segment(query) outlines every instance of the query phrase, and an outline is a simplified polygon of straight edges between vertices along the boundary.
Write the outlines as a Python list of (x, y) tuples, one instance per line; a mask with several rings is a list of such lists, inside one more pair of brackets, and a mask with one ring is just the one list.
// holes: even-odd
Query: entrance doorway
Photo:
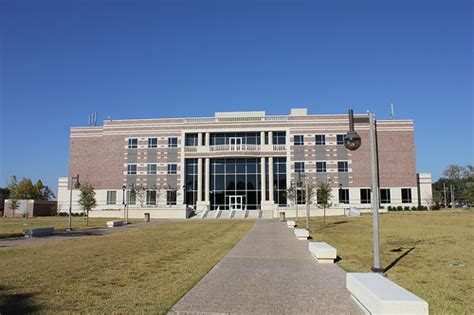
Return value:
[(242, 210), (242, 200), (243, 196), (229, 196), (229, 209), (232, 210)]
[(242, 137), (231, 137), (229, 138), (230, 150), (233, 151), (241, 151), (242, 149)]

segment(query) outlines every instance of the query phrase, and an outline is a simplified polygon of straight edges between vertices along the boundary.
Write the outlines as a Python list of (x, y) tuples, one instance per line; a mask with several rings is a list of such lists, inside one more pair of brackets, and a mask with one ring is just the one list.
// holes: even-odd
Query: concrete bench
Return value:
[(53, 235), (55, 231), (55, 228), (53, 227), (45, 227), (41, 228), (33, 228), (25, 229), (23, 230), (23, 234), (27, 237), (35, 237), (42, 236)]
[(107, 225), (109, 228), (114, 227), (122, 226), (124, 223), (124, 222), (119, 220), (115, 220), (113, 221), (107, 221)]
[(308, 248), (312, 256), (320, 263), (328, 263), (332, 264), (336, 258), (337, 256), (337, 252), (335, 248), (328, 244), (324, 242), (309, 242), (308, 244)]
[(296, 225), (295, 221), (293, 220), (288, 220), (287, 223), (288, 228), (294, 228)]
[(294, 231), (295, 236), (300, 240), (307, 240), (309, 236), (309, 231), (305, 229), (301, 229), (295, 228)]
[(346, 278), (346, 287), (350, 292), (354, 300), (365, 313), (372, 314), (429, 314), (429, 310), (428, 303), (405, 289), (401, 287), (379, 274), (373, 273), (347, 273)]

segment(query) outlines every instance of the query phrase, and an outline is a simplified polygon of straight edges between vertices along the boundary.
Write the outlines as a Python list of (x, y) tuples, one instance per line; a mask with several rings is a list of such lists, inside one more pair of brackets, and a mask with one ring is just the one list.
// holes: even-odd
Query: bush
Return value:
[(393, 211), (394, 209), (393, 210), (392, 206), (388, 206), (387, 210), (388, 208), (388, 211)]
[(436, 211), (440, 210), (440, 206), (439, 205), (435, 205), (433, 206), (432, 206), (431, 210)]
[(63, 217), (68, 216), (68, 213), (66, 212), (60, 212), (56, 215)]
[(402, 206), (398, 206), (397, 209), (397, 211), (403, 211), (403, 207)]
[(385, 209), (385, 207), (383, 206), (378, 207), (381, 209)]
[(423, 211), (425, 211), (429, 209), (425, 206), (421, 205), (419, 207), (418, 205), (418, 210)]
[(412, 211), (421, 210), (419, 209), (415, 206), (414, 205), (411, 209)]
[(410, 207), (409, 206), (405, 206), (404, 209), (404, 211), (410, 211)]

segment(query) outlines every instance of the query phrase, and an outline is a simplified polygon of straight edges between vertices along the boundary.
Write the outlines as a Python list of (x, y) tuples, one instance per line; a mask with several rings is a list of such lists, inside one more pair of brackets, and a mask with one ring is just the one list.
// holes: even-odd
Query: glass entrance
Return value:
[(230, 150), (233, 151), (240, 151), (242, 148), (242, 138), (240, 137), (231, 137), (229, 138)]
[(242, 197), (244, 196), (229, 196), (229, 209), (232, 210), (242, 210)]

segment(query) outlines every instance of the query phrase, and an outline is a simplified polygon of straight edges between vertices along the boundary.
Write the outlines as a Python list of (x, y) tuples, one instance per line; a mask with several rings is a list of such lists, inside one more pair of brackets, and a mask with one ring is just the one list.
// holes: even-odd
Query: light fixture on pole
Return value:
[[(372, 271), (380, 273), (385, 270), (381, 267), (380, 255), (379, 234), (378, 207), (379, 209), (379, 189), (378, 180), (379, 176), (378, 165), (378, 156), (377, 149), (375, 121), (373, 113), (368, 113), (368, 118), (361, 118), (357, 120), (361, 122), (369, 123), (370, 135), (371, 165), (371, 171), (372, 185), (371, 194), (372, 210), (373, 232), (374, 262), (373, 261)], [(357, 150), (362, 144), (361, 138), (355, 130), (354, 127), (353, 109), (349, 109), (348, 113), (349, 119), (349, 130), (344, 139), (344, 144), (346, 148), (352, 151)]]
[[(80, 188), (79, 175), (78, 173), (75, 177), (73, 176), (71, 177), (70, 186), (70, 202), (68, 214), (68, 226), (67, 231), (72, 231), (72, 192), (73, 188), (79, 189)], [(73, 182), (76, 181), (74, 184), (74, 188), (73, 186)]]

